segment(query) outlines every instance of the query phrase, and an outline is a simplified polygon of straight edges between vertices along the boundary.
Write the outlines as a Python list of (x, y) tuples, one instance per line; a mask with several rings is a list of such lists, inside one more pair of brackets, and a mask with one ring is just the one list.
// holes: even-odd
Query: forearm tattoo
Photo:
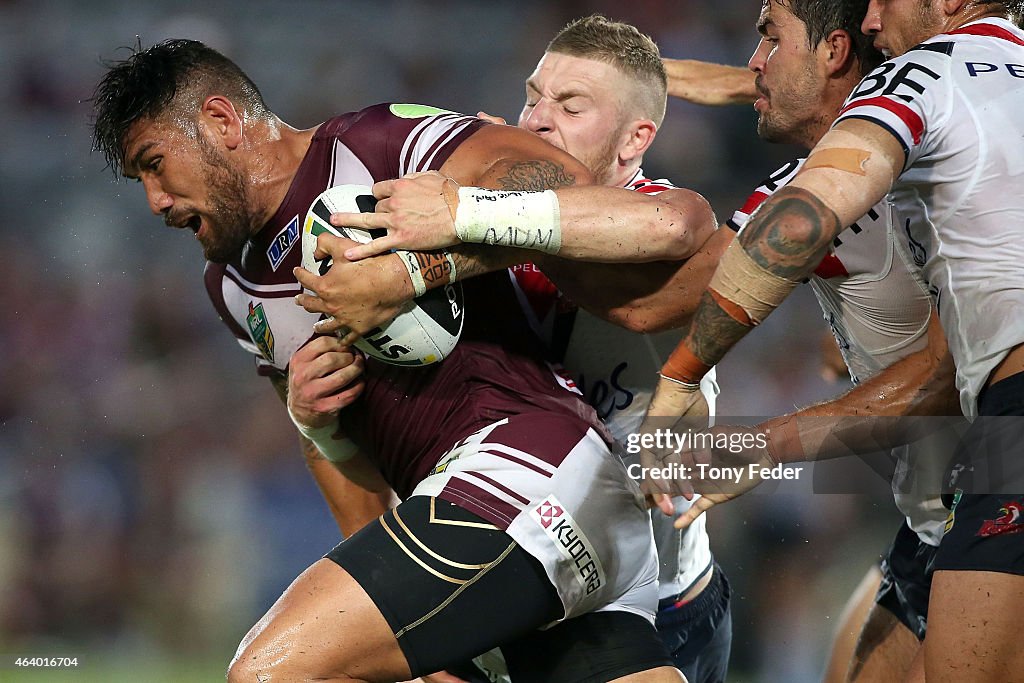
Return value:
[(506, 170), (504, 175), (497, 180), (498, 189), (529, 191), (540, 191), (575, 185), (575, 176), (567, 172), (562, 164), (546, 160), (514, 161)]
[(723, 358), (729, 350), (752, 328), (739, 322), (719, 306), (709, 293), (704, 292), (692, 323), (687, 341), (690, 350), (706, 365), (713, 366)]
[(812, 193), (801, 188), (786, 187), (780, 190), (767, 200), (739, 235), (740, 242), (750, 257), (762, 267), (778, 276), (794, 281), (805, 279), (820, 262), (832, 241), (842, 228), (838, 216)]
[(412, 252), (416, 260), (427, 289), (431, 289), (440, 285), (447, 284), (451, 278), (451, 265), (444, 253), (440, 251), (430, 252)]
[[(769, 199), (740, 233), (739, 239), (748, 255), (765, 270), (792, 281), (798, 281), (807, 277), (820, 262), (832, 241), (842, 227), (836, 214), (806, 189), (786, 187), (780, 190)], [(708, 365), (715, 365), (752, 328), (739, 322), (722, 308), (706, 291), (695, 315), (687, 341), (688, 346), (701, 361)]]

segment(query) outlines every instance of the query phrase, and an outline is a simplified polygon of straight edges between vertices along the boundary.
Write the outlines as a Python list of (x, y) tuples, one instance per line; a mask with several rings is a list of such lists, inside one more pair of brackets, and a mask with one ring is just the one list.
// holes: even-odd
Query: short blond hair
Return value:
[(660, 126), (665, 116), (667, 93), (667, 74), (657, 45), (651, 37), (642, 33), (632, 25), (611, 20), (599, 13), (569, 22), (552, 40), (546, 51), (604, 62), (612, 65), (624, 74), (632, 78), (638, 97), (634, 100), (644, 114)]

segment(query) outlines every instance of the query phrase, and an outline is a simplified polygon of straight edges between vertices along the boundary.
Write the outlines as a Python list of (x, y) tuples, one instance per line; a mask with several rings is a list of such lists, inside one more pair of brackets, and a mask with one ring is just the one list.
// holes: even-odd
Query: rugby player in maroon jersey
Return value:
[[(438, 670), (500, 644), (518, 680), (680, 680), (652, 626), (656, 597), (656, 560), (643, 500), (608, 446), (593, 410), (562, 387), (544, 363), (505, 279), (496, 276), (466, 286), (466, 321), (461, 342), (450, 358), (435, 366), (406, 370), (359, 358), (333, 338), (319, 337), (311, 344), (329, 347), (330, 380), (348, 388), (333, 399), (342, 415), (343, 447), (326, 454), (351, 477), (377, 487), (382, 479), (407, 501), (357, 533), (303, 573), (243, 641), (229, 671), (230, 680), (277, 679), (399, 680)], [(152, 209), (171, 226), (193, 230), (211, 263), (207, 286), (226, 323), (267, 373), (281, 377), (293, 352), (303, 347), (318, 316), (278, 305), (301, 290), (289, 274), (298, 261), (293, 222), (325, 187), (343, 183), (370, 183), (412, 171), (437, 169), (465, 184), (510, 188), (562, 186), (589, 176), (576, 160), (527, 133), (441, 110), (410, 105), (380, 105), (330, 119), (313, 130), (294, 130), (268, 111), (255, 85), (227, 58), (194, 41), (167, 41), (112, 65), (96, 92), (95, 140), (115, 169), (142, 182)], [(637, 231), (663, 228), (664, 214), (639, 221)], [(685, 244), (689, 215), (674, 222)], [(387, 255), (384, 267), (405, 267)]]

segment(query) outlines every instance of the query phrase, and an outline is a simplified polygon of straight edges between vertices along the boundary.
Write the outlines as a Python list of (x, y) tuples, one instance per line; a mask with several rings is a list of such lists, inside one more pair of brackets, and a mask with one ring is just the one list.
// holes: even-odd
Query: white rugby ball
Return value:
[[(421, 366), (441, 361), (453, 351), (461, 335), (464, 317), (464, 303), (461, 283), (454, 283), (430, 291), (405, 305), (399, 314), (389, 323), (369, 331), (355, 345), (366, 354), (386, 363), (405, 366)], [(302, 235), (302, 264), (305, 269), (322, 276), (332, 265), (332, 258), (317, 261), (313, 256), (318, 235), (327, 232), (362, 243), (370, 241), (375, 236), (363, 229), (348, 227), (337, 227), (330, 224), (330, 214), (340, 212), (373, 212), (376, 201), (368, 187), (361, 185), (338, 185), (325, 191), (314, 200), (305, 218)]]

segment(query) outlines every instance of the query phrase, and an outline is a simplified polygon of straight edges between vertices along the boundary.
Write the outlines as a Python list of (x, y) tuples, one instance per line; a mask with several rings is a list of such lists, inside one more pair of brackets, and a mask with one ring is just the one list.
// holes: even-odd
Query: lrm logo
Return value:
[(532, 513), (560, 553), (571, 565), (573, 574), (588, 596), (605, 584), (605, 573), (599, 558), (592, 545), (569, 513), (554, 495), (548, 497), (535, 508)]

